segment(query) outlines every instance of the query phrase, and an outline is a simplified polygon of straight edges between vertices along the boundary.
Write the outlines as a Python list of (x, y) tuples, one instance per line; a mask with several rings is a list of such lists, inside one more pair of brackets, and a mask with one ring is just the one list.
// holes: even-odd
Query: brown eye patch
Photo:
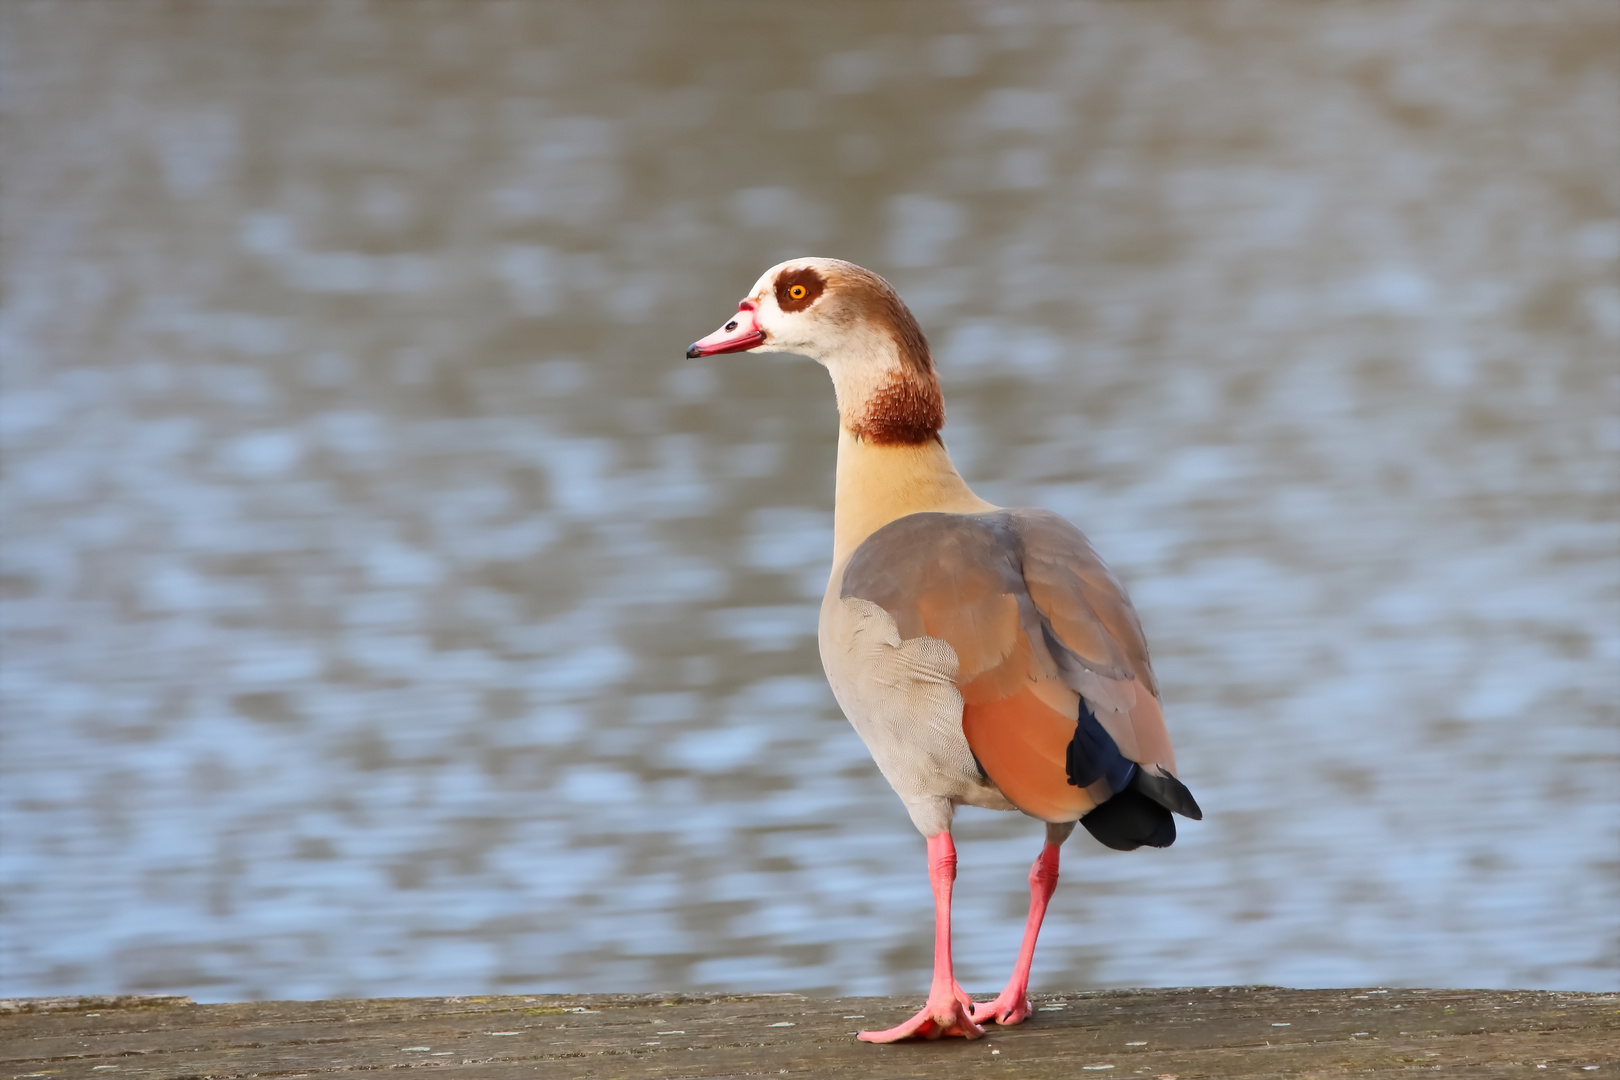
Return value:
[(786, 271), (779, 275), (775, 284), (775, 295), (779, 308), (786, 312), (801, 312), (816, 301), (825, 289), (825, 279), (813, 268), (805, 267)]

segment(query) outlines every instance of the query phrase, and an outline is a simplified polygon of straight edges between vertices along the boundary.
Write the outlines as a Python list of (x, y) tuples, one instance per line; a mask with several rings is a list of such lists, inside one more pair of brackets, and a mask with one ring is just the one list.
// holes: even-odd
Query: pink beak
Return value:
[(744, 351), (757, 347), (765, 342), (766, 334), (757, 324), (754, 301), (745, 300), (740, 303), (737, 316), (719, 329), (689, 346), (685, 355), (689, 358)]

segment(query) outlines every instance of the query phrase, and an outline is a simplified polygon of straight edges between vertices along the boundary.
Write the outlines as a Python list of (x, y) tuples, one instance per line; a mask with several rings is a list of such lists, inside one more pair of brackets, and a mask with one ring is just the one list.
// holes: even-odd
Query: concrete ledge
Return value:
[(0, 999), (0, 1015), (23, 1013), (66, 1012), (83, 1012), (110, 1009), (126, 1009), (147, 1007), (193, 1005), (193, 999), (187, 996), (166, 995), (123, 994), (119, 995), (101, 995), (7, 999)]
[(1031, 1021), (1010, 1029), (991, 1028), (982, 1040), (869, 1046), (852, 1038), (856, 1028), (890, 1026), (921, 1006), (917, 998), (812, 998), (799, 995), (550, 995), (196, 1005), (185, 998), (131, 995), (13, 1000), (0, 1015), (0, 1076), (67, 1078), (361, 1077), (382, 1069), (421, 1069), (444, 1078), (711, 1078), (747, 1076), (980, 1078), (1175, 1077), (1357, 1077), (1414, 1075), (1460, 1077), (1615, 1076), (1620, 1069), (1620, 995), (1524, 991), (1414, 990), (1288, 990), (1268, 986), (1040, 994)]

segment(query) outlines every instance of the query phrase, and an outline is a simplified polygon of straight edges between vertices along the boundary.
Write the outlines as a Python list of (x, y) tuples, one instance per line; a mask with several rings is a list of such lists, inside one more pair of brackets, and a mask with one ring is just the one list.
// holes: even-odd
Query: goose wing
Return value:
[(1124, 789), (1147, 767), (1147, 776), (1174, 775), (1175, 764), (1140, 623), (1125, 591), (1078, 529), (1054, 513), (1022, 509), (973, 514), (919, 513), (894, 521), (862, 542), (844, 571), (840, 593), (877, 603), (894, 618), (902, 640), (926, 635), (949, 643), (958, 660), (957, 685), (963, 700), (962, 729), (979, 765), (1010, 800), (1026, 813), (1050, 821), (1074, 821)]

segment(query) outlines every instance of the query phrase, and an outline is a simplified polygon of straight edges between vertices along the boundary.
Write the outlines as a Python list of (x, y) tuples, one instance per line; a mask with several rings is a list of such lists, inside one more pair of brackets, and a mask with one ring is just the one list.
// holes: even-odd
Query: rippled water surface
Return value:
[[(2, 6), (3, 566), (0, 988), (9, 993), (175, 989), (210, 999), (528, 990), (791, 989), (921, 993), (932, 949), (922, 844), (824, 686), (813, 635), (829, 555), (835, 411), (824, 371), (793, 358), (681, 359), (767, 265), (792, 254), (841, 255), (889, 275), (920, 315), (943, 371), (952, 454), (986, 498), (1056, 508), (1085, 528), (1131, 589), (1151, 639), (1183, 773), (1208, 813), (1170, 851), (1119, 855), (1075, 837), (1035, 971), (1044, 987), (1256, 982), (1620, 986), (1620, 552), (1616, 352), (1620, 342), (1620, 28), (1612, 3), (1208, 4), (16, 3)], [(963, 812), (957, 955), (970, 990), (998, 986), (1015, 953), (1039, 826), (1018, 816)]]

